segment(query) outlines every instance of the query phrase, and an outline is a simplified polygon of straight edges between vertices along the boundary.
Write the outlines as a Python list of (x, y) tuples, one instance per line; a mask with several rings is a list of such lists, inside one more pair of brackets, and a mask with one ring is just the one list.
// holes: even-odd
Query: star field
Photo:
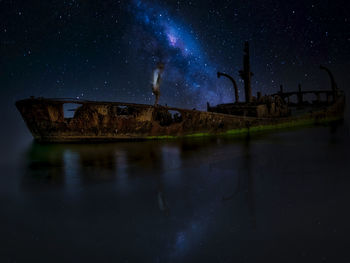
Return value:
[(151, 73), (158, 61), (165, 62), (160, 103), (176, 106), (205, 108), (206, 100), (213, 104), (233, 101), (233, 90), (228, 80), (216, 78), (216, 71), (228, 73), (238, 81), (243, 100), (243, 84), (237, 73), (242, 68), (243, 42), (249, 40), (251, 49), (251, 64), (254, 75), (252, 85), (254, 96), (258, 90), (267, 93), (275, 92), (282, 83), (286, 90), (295, 90), (300, 82), (305, 89), (329, 89), (329, 81), (326, 75), (317, 68), (321, 63), (333, 71), (340, 88), (345, 89), (348, 81), (350, 30), (349, 3), (345, 1), (281, 1), (271, 0), (261, 1), (225, 0), (211, 1), (102, 1), (73, 0), (57, 1), (0, 1), (0, 78), (1, 92), (12, 101), (32, 95), (48, 97), (71, 97), (83, 99), (123, 101), (145, 103), (154, 103), (150, 85)]

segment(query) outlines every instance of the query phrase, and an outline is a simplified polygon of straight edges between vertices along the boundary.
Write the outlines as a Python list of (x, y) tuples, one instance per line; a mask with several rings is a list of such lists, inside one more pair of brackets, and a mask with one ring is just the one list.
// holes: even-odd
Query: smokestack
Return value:
[(244, 86), (245, 92), (246, 103), (250, 103), (252, 100), (251, 80), (251, 78), (253, 75), (253, 74), (250, 70), (250, 62), (249, 45), (248, 41), (246, 41), (244, 47), (243, 67), (243, 70), (240, 70), (239, 73), (244, 82)]

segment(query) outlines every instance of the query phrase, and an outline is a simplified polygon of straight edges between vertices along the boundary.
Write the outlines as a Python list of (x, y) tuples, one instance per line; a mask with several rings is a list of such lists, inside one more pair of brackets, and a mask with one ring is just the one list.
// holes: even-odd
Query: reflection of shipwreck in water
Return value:
[[(343, 118), (345, 102), (345, 97), (342, 91), (338, 89), (331, 73), (327, 68), (320, 67), (328, 72), (331, 79), (332, 90), (302, 91), (300, 86), (297, 92), (283, 92), (282, 86), (278, 93), (262, 96), (259, 91), (256, 97), (252, 96), (251, 85), (251, 76), (249, 60), (249, 45), (245, 43), (244, 68), (240, 71), (240, 75), (244, 81), (245, 103), (238, 101), (238, 88), (234, 79), (227, 74), (218, 72), (218, 77), (223, 76), (227, 77), (232, 81), (235, 91), (235, 103), (221, 104), (214, 106), (207, 105), (207, 112), (160, 106), (155, 107), (150, 105), (115, 102), (82, 101), (78, 100), (33, 98), (17, 101), (16, 105), (31, 132), (36, 140), (52, 142), (81, 141), (109, 141), (123, 139), (167, 138), (174, 137), (211, 135), (220, 134), (232, 134), (263, 129), (270, 129), (326, 122)], [(75, 113), (71, 116), (66, 116), (65, 106), (74, 104), (76, 108), (71, 111)], [(305, 94), (314, 94), (317, 98), (310, 103), (303, 100)], [(297, 102), (293, 102), (289, 99), (295, 95)], [(325, 95), (327, 99), (321, 100), (321, 95)]]

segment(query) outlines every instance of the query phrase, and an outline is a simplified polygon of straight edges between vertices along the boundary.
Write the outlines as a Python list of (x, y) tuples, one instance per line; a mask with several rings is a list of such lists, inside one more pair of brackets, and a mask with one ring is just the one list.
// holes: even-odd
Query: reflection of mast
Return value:
[(256, 211), (255, 207), (254, 190), (254, 174), (252, 171), (252, 166), (250, 148), (250, 139), (248, 135), (247, 138), (245, 142), (245, 157), (244, 168), (247, 172), (247, 199), (250, 216), (250, 218), (253, 228), (256, 229)]
[[(223, 197), (223, 201), (232, 200), (236, 194), (240, 192), (245, 192), (246, 194), (249, 211), (249, 218), (251, 222), (254, 229), (256, 229), (256, 214), (254, 194), (254, 174), (252, 171), (252, 165), (250, 151), (250, 138), (248, 134), (244, 145), (243, 166), (241, 170), (243, 172), (239, 172), (237, 186), (233, 193), (227, 197)], [(246, 185), (243, 185), (243, 188), (246, 188), (246, 191), (243, 191), (242, 184), (246, 183)]]
[[(163, 173), (165, 165), (162, 154), (162, 147), (160, 144), (153, 142), (146, 143), (141, 147), (137, 147), (137, 149), (126, 151), (126, 163), (128, 164), (125, 173), (129, 175), (138, 175), (143, 177), (148, 176), (154, 180), (156, 184), (155, 194), (155, 198), (158, 206), (161, 211), (167, 215), (169, 214), (169, 209), (168, 204), (165, 197), (164, 185), (163, 180)], [(140, 170), (142, 171), (140, 174)], [(142, 158), (139, 157), (142, 156)]]
[(155, 175), (157, 179), (157, 198), (159, 209), (167, 215), (169, 215), (169, 209), (168, 204), (165, 198), (165, 195), (162, 170), (162, 164), (163, 162), (161, 152), (161, 150), (158, 146), (155, 150), (151, 145), (150, 153), (149, 155), (151, 159), (152, 166), (152, 170), (158, 173), (155, 174)]
[(160, 210), (166, 214), (167, 215), (169, 215), (169, 209), (168, 204), (164, 196), (164, 191), (163, 186), (164, 185), (160, 184), (158, 190), (158, 203)]

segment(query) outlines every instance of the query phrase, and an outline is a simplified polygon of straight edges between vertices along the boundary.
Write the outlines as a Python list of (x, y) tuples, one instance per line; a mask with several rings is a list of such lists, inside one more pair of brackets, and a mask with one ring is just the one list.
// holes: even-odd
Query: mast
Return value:
[(240, 70), (239, 73), (244, 82), (244, 86), (245, 92), (246, 103), (248, 103), (252, 102), (252, 97), (251, 82), (251, 78), (253, 75), (253, 74), (250, 70), (250, 60), (249, 47), (249, 43), (247, 40), (244, 45), (244, 49), (243, 66), (243, 70)]

